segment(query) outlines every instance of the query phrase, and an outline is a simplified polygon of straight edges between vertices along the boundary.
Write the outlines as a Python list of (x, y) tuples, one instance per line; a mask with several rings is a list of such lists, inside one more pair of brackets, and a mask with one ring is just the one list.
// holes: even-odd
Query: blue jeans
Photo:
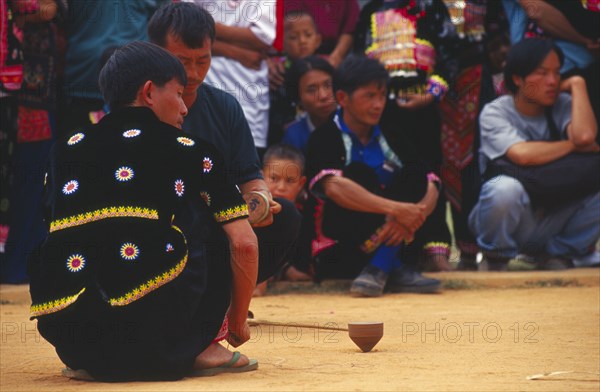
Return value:
[(600, 193), (596, 193), (553, 210), (547, 211), (532, 208), (529, 197), (521, 183), (511, 177), (501, 175), (491, 179), (482, 186), (479, 200), (469, 216), (469, 225), (476, 237), (477, 243), (484, 252), (492, 256), (513, 258), (521, 252), (532, 255), (547, 254), (554, 256), (579, 257), (592, 253), (596, 242), (600, 237)]

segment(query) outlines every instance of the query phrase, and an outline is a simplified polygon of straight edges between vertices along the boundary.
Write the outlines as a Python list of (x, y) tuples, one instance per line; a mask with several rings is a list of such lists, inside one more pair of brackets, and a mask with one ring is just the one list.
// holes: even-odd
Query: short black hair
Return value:
[(286, 72), (285, 83), (286, 94), (294, 103), (299, 104), (299, 87), (301, 78), (310, 71), (317, 70), (330, 74), (332, 81), (335, 74), (335, 69), (324, 59), (315, 55), (295, 60)]
[(167, 35), (170, 33), (175, 37), (181, 39), (186, 46), (193, 49), (203, 47), (206, 38), (210, 38), (212, 44), (215, 39), (215, 23), (213, 18), (208, 11), (198, 4), (177, 2), (179, 3), (170, 3), (163, 6), (154, 13), (148, 24), (148, 34), (150, 41), (162, 47), (166, 46)]
[(334, 82), (335, 90), (341, 90), (350, 95), (359, 88), (375, 82), (383, 86), (387, 85), (389, 77), (385, 67), (379, 61), (367, 57), (363, 55), (358, 55), (354, 54), (347, 57), (340, 65), (335, 75)]
[(99, 81), (99, 86), (105, 101), (112, 110), (127, 106), (134, 102), (139, 89), (149, 80), (159, 86), (163, 86), (174, 78), (184, 86), (188, 83), (185, 70), (181, 62), (169, 52), (154, 44), (140, 41), (136, 41), (115, 50), (100, 72)]
[(562, 50), (550, 39), (531, 38), (525, 39), (512, 46), (507, 56), (506, 64), (504, 70), (504, 82), (507, 89), (514, 94), (519, 90), (512, 78), (515, 75), (524, 78), (536, 70), (551, 51), (555, 51), (559, 58), (560, 63), (562, 67), (564, 56)]
[(300, 169), (300, 175), (303, 175), (305, 164), (305, 158), (303, 154), (299, 149), (294, 146), (289, 144), (282, 143), (270, 146), (265, 153), (263, 159), (263, 163), (267, 163), (270, 159), (279, 159), (292, 161), (298, 164)]
[(309, 17), (311, 20), (315, 30), (318, 34), (318, 27), (316, 24), (315, 19), (312, 14), (304, 10), (291, 10), (293, 11), (288, 11), (284, 16), (284, 29), (287, 22), (293, 22), (305, 16)]

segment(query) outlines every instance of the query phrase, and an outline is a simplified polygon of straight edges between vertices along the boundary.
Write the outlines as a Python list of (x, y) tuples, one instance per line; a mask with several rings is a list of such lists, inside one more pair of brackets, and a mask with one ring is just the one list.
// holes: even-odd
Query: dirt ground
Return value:
[[(260, 362), (259, 370), (251, 373), (203, 378), (189, 378), (174, 382), (106, 384), (69, 380), (60, 375), (61, 364), (50, 345), (36, 333), (34, 322), (28, 320), (28, 286), (0, 286), (1, 309), (0, 391), (81, 391), (304, 390), (507, 391), (599, 391), (600, 384), (600, 268), (562, 272), (462, 273), (437, 274), (448, 288), (438, 295), (390, 294), (374, 299), (353, 298), (346, 294), (343, 283), (317, 286), (309, 285), (296, 287), (274, 286), (270, 295), (253, 300), (251, 308), (257, 319), (284, 322), (345, 327), (348, 321), (378, 320), (385, 323), (384, 337), (370, 353), (361, 353), (344, 332), (294, 327), (253, 327), (253, 339), (240, 349)], [(556, 371), (574, 372), (528, 381), (527, 376)]]

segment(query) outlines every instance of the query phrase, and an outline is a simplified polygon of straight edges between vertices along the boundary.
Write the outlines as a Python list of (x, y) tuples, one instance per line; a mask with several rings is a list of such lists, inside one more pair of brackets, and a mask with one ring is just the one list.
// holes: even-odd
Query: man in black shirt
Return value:
[[(298, 234), (301, 219), (293, 203), (279, 198), (274, 201), (261, 174), (261, 166), (249, 127), (240, 104), (228, 93), (203, 83), (211, 63), (212, 47), (215, 37), (215, 23), (210, 14), (199, 5), (191, 3), (173, 3), (163, 7), (154, 14), (148, 25), (148, 33), (150, 40), (169, 51), (181, 60), (184, 65), (188, 79), (183, 96), (184, 101), (190, 110), (182, 127), (186, 132), (209, 141), (217, 146), (224, 156), (227, 167), (228, 181), (238, 186), (245, 197), (251, 192), (259, 192), (268, 199), (270, 210), (266, 218), (252, 224), (258, 238), (261, 269), (259, 273), (258, 282), (263, 281), (274, 274), (282, 263), (285, 256), (295, 241)], [(190, 205), (190, 221), (181, 224), (191, 226), (193, 232), (199, 237), (206, 235), (195, 222), (199, 220), (199, 209)], [(191, 238), (190, 248), (192, 253), (201, 251), (194, 245), (196, 238)], [(210, 233), (217, 242), (223, 239), (216, 233)]]

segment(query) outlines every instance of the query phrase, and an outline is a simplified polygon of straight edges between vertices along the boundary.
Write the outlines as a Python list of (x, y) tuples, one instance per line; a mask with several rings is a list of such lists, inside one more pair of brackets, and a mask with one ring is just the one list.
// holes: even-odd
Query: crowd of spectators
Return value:
[[(214, 41), (203, 42), (191, 25), (186, 7), (178, 16), (161, 14), (160, 8), (178, 0), (141, 0), (118, 2), (51, 0), (1, 0), (3, 29), (0, 73), (2, 176), (0, 223), (1, 280), (12, 283), (27, 282), (26, 261), (47, 234), (40, 207), (46, 159), (54, 142), (98, 121), (111, 110), (98, 91), (99, 71), (115, 49), (131, 41), (148, 40), (170, 51), (184, 64), (188, 80), (182, 96), (189, 110), (182, 130), (217, 145), (226, 160), (228, 181), (238, 186), (242, 194), (263, 192), (271, 208), (267, 219), (254, 225), (262, 261), (271, 267), (266, 275), (291, 280), (353, 279), (352, 293), (374, 297), (388, 291), (437, 292), (440, 283), (420, 272), (507, 268), (509, 259), (524, 254), (534, 268), (551, 269), (600, 264), (596, 243), (600, 235), (596, 193), (573, 203), (588, 219), (560, 231), (547, 229), (551, 217), (568, 208), (564, 204), (551, 210), (533, 204), (512, 178), (489, 176), (488, 162), (503, 157), (524, 166), (544, 165), (572, 152), (597, 154), (598, 84), (600, 49), (598, 4), (592, 1), (491, 0), (286, 0), (238, 1), (192, 0), (184, 2), (204, 9), (215, 22)], [(561, 91), (553, 100), (537, 102), (540, 108), (550, 108), (559, 133), (558, 140), (549, 139), (545, 114), (509, 102), (535, 99), (523, 93), (534, 84), (529, 78), (549, 70), (547, 55), (558, 62), (557, 80), (538, 88)], [(519, 51), (508, 52), (524, 40), (545, 41), (554, 45), (520, 70)], [(192, 250), (197, 236), (205, 239), (197, 206), (189, 205), (189, 222), (180, 223), (189, 231)], [(539, 143), (570, 142), (574, 145), (559, 152)], [(547, 159), (526, 159), (530, 153)], [(223, 241), (226, 237), (214, 235), (213, 242)]]

